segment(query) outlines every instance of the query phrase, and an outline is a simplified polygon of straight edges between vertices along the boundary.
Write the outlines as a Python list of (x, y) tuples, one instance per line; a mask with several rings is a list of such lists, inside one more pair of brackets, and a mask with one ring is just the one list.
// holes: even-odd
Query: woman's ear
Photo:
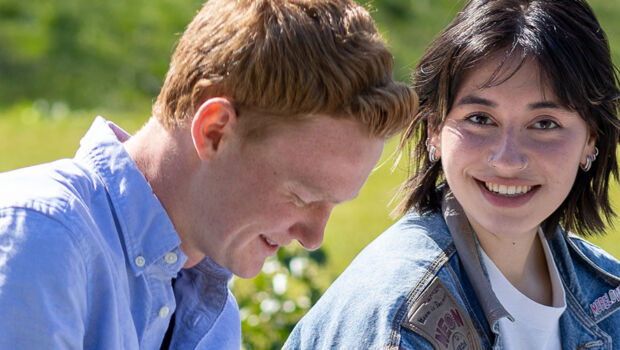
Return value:
[(591, 133), (587, 141), (583, 152), (580, 160), (580, 164), (585, 164), (587, 159), (585, 158), (590, 157), (592, 161), (594, 161), (598, 155), (598, 148), (597, 150), (595, 146), (596, 144), (596, 135), (593, 133)]
[(429, 157), (432, 163), (433, 162), (440, 159), (441, 153), (441, 137), (440, 128), (438, 127), (433, 128), (429, 123), (426, 131), (428, 136), (426, 142), (427, 151), (429, 152)]
[(193, 118), (191, 128), (191, 133), (195, 149), (199, 157), (203, 160), (209, 160), (219, 149), (223, 141), (236, 132), (237, 115), (234, 107), (228, 99), (220, 97), (215, 97), (207, 100), (199, 107)]

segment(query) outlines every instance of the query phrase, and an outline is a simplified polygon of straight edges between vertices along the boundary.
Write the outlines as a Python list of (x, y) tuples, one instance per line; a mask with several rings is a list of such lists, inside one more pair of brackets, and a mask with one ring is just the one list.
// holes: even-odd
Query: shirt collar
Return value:
[(499, 301), (492, 289), (484, 269), (477, 239), (461, 206), (458, 202), (449, 188), (445, 187), (443, 191), (442, 206), (442, 213), (451, 234), (460, 259), (471, 282), (476, 295), (479, 301), (491, 328), (495, 330), (497, 326), (499, 319), (506, 317), (513, 320), (512, 316), (508, 313)]
[[(132, 268), (134, 274), (139, 275), (152, 266), (169, 270), (167, 274), (173, 276), (181, 269), (187, 258), (178, 248), (180, 244), (180, 239), (169, 217), (147, 181), (125, 149), (122, 142), (130, 138), (129, 134), (114, 124), (99, 116), (94, 121), (89, 130), (80, 142), (80, 148), (76, 154), (76, 158), (87, 164), (97, 175), (104, 184), (109, 200), (119, 234), (123, 241), (128, 265)], [(163, 259), (166, 254), (171, 252), (177, 255), (174, 259), (166, 258), (166, 264), (154, 264)]]

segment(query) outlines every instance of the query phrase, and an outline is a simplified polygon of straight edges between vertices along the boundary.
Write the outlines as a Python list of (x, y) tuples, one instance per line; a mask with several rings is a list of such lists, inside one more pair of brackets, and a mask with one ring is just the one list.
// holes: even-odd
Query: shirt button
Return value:
[(165, 306), (163, 306), (159, 311), (159, 317), (162, 318), (166, 318), (168, 315), (170, 310), (169, 307)]
[(176, 261), (177, 263), (178, 258), (177, 254), (173, 252), (168, 252), (170, 253), (165, 254), (164, 259), (168, 264), (174, 264)]
[(139, 256), (135, 258), (135, 262), (136, 266), (141, 267), (143, 267), (145, 265), (146, 261), (144, 257), (143, 256)]

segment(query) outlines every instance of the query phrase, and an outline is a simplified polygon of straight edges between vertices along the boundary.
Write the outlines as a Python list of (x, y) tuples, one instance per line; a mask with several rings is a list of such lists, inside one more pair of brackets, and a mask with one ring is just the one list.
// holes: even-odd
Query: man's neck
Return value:
[(185, 267), (190, 267), (201, 261), (204, 255), (192, 250), (193, 246), (186, 234), (191, 229), (186, 225), (191, 221), (192, 209), (185, 206), (187, 195), (191, 189), (191, 179), (192, 167), (196, 166), (196, 158), (192, 153), (191, 138), (184, 134), (190, 132), (184, 129), (168, 130), (155, 118), (151, 117), (149, 121), (133, 136), (123, 144), (125, 148), (144, 176), (167, 213), (175, 228), (182, 242), (181, 249), (188, 257)]

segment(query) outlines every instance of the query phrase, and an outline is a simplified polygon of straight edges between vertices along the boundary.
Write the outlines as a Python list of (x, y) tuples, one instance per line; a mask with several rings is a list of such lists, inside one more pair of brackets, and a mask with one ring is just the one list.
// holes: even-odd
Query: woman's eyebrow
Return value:
[(483, 98), (479, 96), (471, 94), (465, 96), (458, 101), (457, 100), (456, 106), (465, 105), (472, 105), (470, 104), (478, 105), (482, 105), (490, 107), (497, 107), (498, 105), (497, 103), (485, 98)]
[[(494, 107), (499, 107), (497, 103), (491, 100), (473, 94), (469, 94), (460, 99), (456, 104), (457, 106), (464, 105), (481, 105), (496, 108)], [(544, 100), (542, 101), (536, 102), (528, 104), (527, 108), (531, 110), (540, 109), (550, 108), (557, 109), (567, 109), (556, 102), (548, 100)]]
[(544, 100), (546, 101), (542, 101), (529, 104), (528, 107), (530, 110), (537, 109), (551, 108), (560, 109), (565, 109), (564, 107), (555, 102)]

